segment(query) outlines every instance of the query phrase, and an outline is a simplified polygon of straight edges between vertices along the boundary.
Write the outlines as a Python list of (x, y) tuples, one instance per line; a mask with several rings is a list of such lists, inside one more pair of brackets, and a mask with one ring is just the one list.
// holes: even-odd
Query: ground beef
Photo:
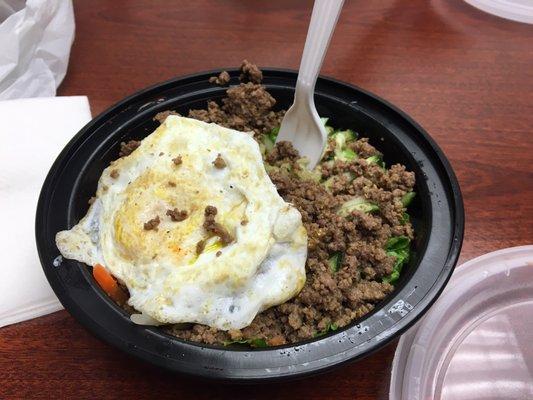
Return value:
[(251, 63), (246, 60), (245, 59), (242, 63), (240, 68), (241, 72), (240, 76), (240, 80), (244, 82), (250, 82), (258, 84), (262, 83), (263, 76), (262, 71), (255, 64)]
[(182, 161), (182, 157), (183, 156), (179, 155), (178, 156), (172, 159), (172, 161), (174, 164), (174, 165), (178, 166), (182, 164), (183, 160)]
[(215, 221), (215, 218), (218, 211), (216, 207), (212, 206), (206, 206), (204, 213), (205, 219), (203, 224), (203, 228), (210, 234), (213, 236), (218, 236), (223, 245), (227, 245), (234, 241), (233, 236), (229, 233), (225, 227)]
[(224, 86), (228, 84), (230, 80), (230, 76), (227, 71), (222, 71), (218, 76), (214, 76), (209, 78), (209, 82), (212, 83), (222, 86)]
[(121, 142), (120, 147), (119, 157), (124, 157), (129, 155), (136, 149), (140, 146), (141, 142), (142, 141), (133, 140), (131, 140), (126, 143), (127, 142)]
[(218, 169), (222, 169), (226, 167), (226, 163), (224, 159), (222, 157), (220, 153), (219, 153), (216, 158), (214, 162), (213, 160), (213, 165)]
[(145, 223), (144, 222), (144, 226), (143, 226), (145, 230), (157, 230), (158, 225), (160, 224), (160, 220), (159, 216), (154, 217), (156, 218), (151, 219)]
[(172, 221), (176, 222), (180, 222), (184, 220), (188, 217), (188, 215), (187, 211), (183, 210), (181, 210), (181, 211), (176, 208), (172, 209), (170, 209), (166, 211), (166, 215), (170, 217)]
[(266, 155), (266, 161), (272, 165), (276, 164), (281, 164), (285, 162), (294, 163), (297, 159), (299, 155), (290, 142), (285, 141), (281, 141), (273, 148), (271, 152)]
[[(386, 169), (377, 163), (368, 163), (365, 158), (382, 155), (364, 138), (349, 142), (348, 147), (357, 153), (358, 159), (351, 161), (330, 161), (320, 164), (318, 171), (322, 180), (330, 179), (331, 183), (326, 191), (324, 183), (305, 175), (298, 153), (289, 142), (279, 142), (265, 156), (267, 170), (280, 195), (299, 210), (308, 235), (308, 255), (306, 265), (306, 282), (301, 292), (293, 299), (259, 313), (249, 326), (240, 330), (221, 331), (204, 325), (196, 324), (166, 326), (162, 328), (171, 334), (186, 340), (211, 344), (217, 344), (250, 339), (264, 339), (269, 346), (298, 342), (326, 332), (333, 326), (342, 327), (365, 315), (394, 290), (394, 286), (381, 279), (391, 273), (396, 258), (386, 255), (385, 245), (392, 236), (404, 235), (413, 239), (413, 227), (403, 216), (402, 197), (415, 186), (414, 174), (398, 164)], [(261, 84), (262, 74), (256, 66), (245, 61), (241, 67), (241, 85), (229, 88), (221, 104), (209, 102), (205, 110), (190, 110), (188, 116), (243, 131), (253, 131), (257, 140), (261, 141), (266, 133), (279, 126), (285, 111), (274, 111), (275, 100)], [(353, 210), (348, 218), (338, 215), (337, 211), (343, 202), (357, 196), (377, 204), (380, 210), (371, 214)], [(215, 220), (217, 209), (208, 205), (205, 210), (204, 228), (209, 234), (218, 236), (228, 244), (234, 238)], [(332, 270), (328, 260), (335, 254), (343, 254), (338, 270)], [(333, 157), (334, 140), (330, 140), (324, 158)], [(205, 240), (197, 243), (197, 250), (200, 254), (205, 246)]]
[(196, 245), (196, 254), (198, 255), (202, 253), (205, 248), (206, 242), (206, 240), (200, 240)]
[(251, 81), (229, 88), (226, 92), (226, 96), (222, 101), (222, 105), (210, 100), (206, 109), (189, 110), (189, 117), (208, 122), (212, 122), (229, 128), (247, 132), (252, 131), (257, 137), (262, 134), (269, 132), (274, 128), (279, 126), (284, 114), (283, 110), (276, 111), (274, 108), (276, 101), (266, 90), (260, 83), (262, 78), (262, 73), (257, 74), (246, 60), (241, 67), (242, 77)]
[(153, 120), (159, 122), (160, 124), (164, 123), (164, 122), (169, 115), (179, 115), (177, 116), (181, 115), (175, 111), (169, 110), (161, 112), (160, 112), (156, 114), (153, 118)]

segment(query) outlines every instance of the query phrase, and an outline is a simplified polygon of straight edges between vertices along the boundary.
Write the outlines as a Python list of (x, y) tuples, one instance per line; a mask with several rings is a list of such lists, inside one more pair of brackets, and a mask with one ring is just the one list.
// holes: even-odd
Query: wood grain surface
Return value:
[[(358, 85), (383, 97), (400, 107), (427, 129), (447, 154), (461, 183), (466, 209), (466, 230), (461, 262), (494, 250), (533, 242), (533, 26), (511, 22), (484, 14), (458, 0), (347, 0), (322, 71), (327, 75)], [(68, 74), (59, 91), (59, 95), (88, 95), (94, 116), (126, 96), (148, 85), (180, 75), (227, 66), (237, 66), (244, 57), (262, 66), (298, 68), (312, 1), (267, 0), (195, 1), (158, 0), (77, 0), (75, 6), (77, 29)], [(237, 387), (201, 382), (164, 372), (128, 356), (94, 338), (63, 310), (46, 317), (0, 329), (0, 399), (59, 398), (113, 399), (118, 398), (143, 399), (159, 398), (202, 399), (236, 398), (257, 399), (387, 399), (394, 344), (359, 362), (312, 379), (288, 383)]]

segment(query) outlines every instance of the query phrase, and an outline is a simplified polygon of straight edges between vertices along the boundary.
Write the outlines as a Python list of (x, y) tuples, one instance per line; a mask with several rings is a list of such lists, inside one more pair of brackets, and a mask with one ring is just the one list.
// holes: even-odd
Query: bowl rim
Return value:
[[(452, 222), (453, 236), (445, 262), (436, 280), (417, 304), (417, 313), (406, 312), (394, 325), (394, 333), (376, 340), (374, 337), (365, 342), (364, 349), (357, 354), (326, 361), (317, 366), (298, 365), (275, 372), (259, 375), (243, 375), (228, 368), (221, 371), (216, 369), (186, 369), (180, 368), (163, 359), (154, 358), (152, 353), (144, 352), (136, 346), (124, 342), (121, 337), (106, 334), (105, 328), (96, 322), (66, 293), (58, 277), (50, 267), (44, 253), (42, 236), (45, 232), (44, 217), (53, 179), (57, 173), (62, 162), (78, 143), (93, 127), (97, 126), (124, 107), (149, 94), (160, 92), (168, 88), (191, 81), (197, 81), (226, 70), (233, 76), (238, 72), (238, 68), (223, 68), (176, 77), (156, 84), (136, 92), (111, 106), (87, 123), (66, 145), (53, 164), (45, 180), (39, 197), (36, 216), (36, 238), (39, 255), (44, 272), (50, 284), (65, 308), (85, 327), (102, 340), (130, 354), (164, 368), (195, 376), (237, 382), (254, 382), (301, 377), (324, 372), (334, 367), (363, 358), (383, 347), (409, 328), (422, 316), (438, 297), (450, 278), (458, 259), (462, 244), (464, 232), (464, 206), (458, 181), (449, 162), (440, 148), (424, 129), (404, 112), (387, 101), (361, 88), (339, 80), (321, 75), (317, 84), (326, 83), (342, 86), (348, 90), (358, 92), (370, 98), (396, 114), (415, 129), (441, 165), (441, 169), (445, 172), (447, 183), (450, 187), (454, 218)], [(326, 336), (295, 344), (272, 348), (247, 351), (230, 349), (215, 349), (190, 342), (174, 340), (184, 346), (195, 347), (205, 352), (239, 353), (243, 355), (247, 353), (266, 355), (268, 360), (268, 354), (315, 344), (334, 338), (342, 334), (344, 329)], [(296, 79), (297, 72), (289, 69), (261, 67), (266, 79), (271, 75), (284, 74)]]

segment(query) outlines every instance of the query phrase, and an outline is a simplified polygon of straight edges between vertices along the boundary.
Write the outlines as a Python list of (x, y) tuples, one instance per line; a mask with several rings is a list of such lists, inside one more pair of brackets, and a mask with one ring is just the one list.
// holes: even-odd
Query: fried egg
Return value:
[[(118, 159), (103, 171), (99, 181), (95, 200), (84, 218), (70, 230), (62, 231), (56, 235), (57, 246), (63, 256), (93, 266), (99, 263), (128, 288), (130, 295), (128, 303), (155, 323), (201, 323), (221, 330), (238, 329), (248, 326), (260, 311), (287, 301), (301, 290), (305, 282), (305, 263), (307, 255), (307, 235), (298, 211), (280, 197), (265, 170), (259, 147), (250, 134), (187, 118), (171, 115), (128, 156)], [(231, 241), (224, 242), (205, 227), (205, 211), (207, 206), (216, 207), (215, 223), (231, 236)], [(170, 210), (181, 213), (181, 218), (172, 218)]]

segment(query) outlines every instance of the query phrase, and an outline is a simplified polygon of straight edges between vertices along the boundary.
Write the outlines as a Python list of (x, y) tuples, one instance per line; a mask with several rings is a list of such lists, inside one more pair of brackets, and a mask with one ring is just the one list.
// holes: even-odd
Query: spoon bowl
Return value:
[(287, 112), (281, 124), (279, 133), (276, 142), (283, 141), (290, 141), (302, 157), (309, 159), (308, 168), (313, 169), (321, 159), (327, 140), (327, 134), (316, 109), (314, 101), (315, 85), (331, 38), (343, 5), (344, 0), (315, 0), (309, 28), (300, 66), (293, 104)]
[(297, 101), (295, 94), (295, 102), (286, 113), (284, 118), (281, 124), (279, 133), (276, 141), (290, 141), (300, 154), (309, 160), (308, 168), (312, 169), (317, 165), (321, 158), (327, 141), (327, 134), (324, 125), (321, 121), (315, 106), (313, 97), (308, 97), (302, 102)]

